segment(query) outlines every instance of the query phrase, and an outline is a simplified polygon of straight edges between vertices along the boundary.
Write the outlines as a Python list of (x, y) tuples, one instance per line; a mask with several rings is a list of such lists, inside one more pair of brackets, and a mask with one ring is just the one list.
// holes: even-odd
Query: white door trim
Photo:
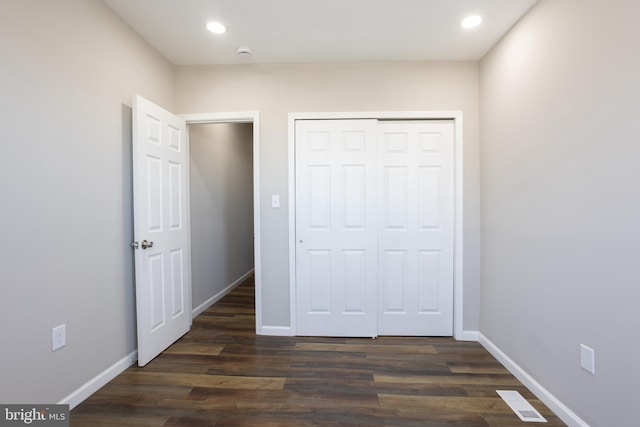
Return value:
[(326, 112), (304, 113), (288, 113), (288, 173), (289, 209), (289, 267), (290, 297), (290, 319), (291, 335), (296, 335), (296, 273), (295, 250), (296, 246), (295, 225), (295, 120), (364, 119), (399, 119), (414, 120), (449, 119), (454, 121), (454, 288), (454, 339), (465, 340), (466, 336), (463, 325), (463, 216), (463, 111), (387, 111), (385, 112)]
[(196, 114), (179, 114), (178, 116), (186, 120), (187, 125), (194, 124), (219, 123), (253, 123), (253, 194), (254, 210), (253, 214), (254, 220), (254, 252), (255, 286), (256, 334), (262, 334), (261, 283), (261, 240), (260, 217), (260, 175), (259, 138), (260, 132), (258, 111), (247, 111), (245, 112), (198, 113)]

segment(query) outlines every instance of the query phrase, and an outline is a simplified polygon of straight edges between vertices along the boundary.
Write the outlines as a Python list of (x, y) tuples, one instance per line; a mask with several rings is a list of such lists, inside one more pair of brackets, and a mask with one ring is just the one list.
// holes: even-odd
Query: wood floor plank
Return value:
[(408, 384), (380, 383), (369, 381), (344, 381), (337, 379), (330, 381), (314, 378), (289, 378), (285, 385), (285, 390), (291, 390), (299, 393), (312, 392), (320, 393), (325, 392), (331, 393), (337, 390), (343, 393), (356, 395), (365, 390), (371, 393), (380, 394), (415, 395), (440, 396), (460, 396), (469, 397), (464, 387), (455, 385), (429, 384)]
[(437, 352), (433, 346), (429, 345), (404, 345), (406, 346), (392, 345), (362, 344), (351, 344), (315, 343), (298, 343), (295, 348), (298, 350), (336, 352), (361, 352), (365, 353), (370, 352), (374, 352), (380, 354), (398, 354), (399, 352), (408, 353), (416, 355), (425, 354), (437, 354)]
[(199, 411), (215, 409), (235, 409), (243, 411), (250, 410), (275, 411), (285, 413), (295, 408), (327, 409), (340, 407), (344, 409), (351, 408), (361, 409), (378, 407), (378, 394), (363, 390), (357, 394), (342, 393), (338, 388), (332, 391), (320, 392), (315, 391), (301, 392), (290, 390), (225, 390), (212, 388), (196, 387), (190, 394), (188, 399), (165, 400), (165, 404), (181, 408), (188, 408)]
[[(459, 414), (481, 414), (489, 425), (496, 424), (498, 420), (505, 425), (514, 426), (522, 423), (519, 418), (499, 396), (495, 397), (474, 397), (412, 396), (384, 395), (382, 393), (379, 397), (381, 407), (394, 408), (403, 412), (413, 412), (418, 411), (429, 414), (428, 420), (448, 419), (453, 411)], [(540, 407), (545, 417), (544, 411), (549, 411), (550, 419), (546, 426), (552, 426), (565, 425), (560, 421), (540, 401), (534, 400), (530, 401), (535, 408)]]
[(170, 418), (167, 416), (156, 416), (132, 414), (99, 414), (73, 413), (70, 419), (70, 427), (96, 426), (105, 427), (126, 427), (130, 426), (151, 427), (161, 427), (166, 425)]
[(564, 426), (562, 422), (477, 342), (459, 342), (450, 337), (401, 337), (357, 338), (259, 336), (255, 334), (255, 303), (253, 278), (249, 278), (220, 301), (195, 318), (191, 329), (186, 335), (144, 367), (130, 367), (70, 412), (71, 425), (83, 427), (137, 426), (294, 427), (316, 426), (329, 427), (359, 426), (376, 427), (512, 427), (522, 424), (496, 393), (496, 389), (516, 389), (549, 420), (548, 426)]
[[(188, 397), (193, 390), (193, 386), (180, 386), (168, 384), (153, 385), (145, 384), (120, 384), (115, 382), (111, 382), (100, 389), (99, 393), (94, 394), (87, 402), (94, 403), (99, 399), (106, 401), (113, 401), (120, 398), (127, 399), (131, 401), (139, 399), (154, 399), (154, 400), (171, 398), (176, 399), (183, 399)], [(79, 412), (83, 410), (87, 405), (79, 405), (75, 411)]]
[(164, 427), (258, 427), (297, 427), (318, 426), (314, 422), (301, 420), (267, 420), (261, 419), (260, 423), (256, 424), (255, 418), (247, 416), (243, 417), (229, 417), (222, 419), (205, 419), (193, 417), (185, 417), (181, 418), (173, 417), (168, 420)]
[(164, 360), (149, 364), (145, 366), (145, 372), (159, 372), (164, 373), (169, 371), (175, 374), (208, 374), (210, 363), (195, 363), (192, 361), (186, 363), (182, 363), (174, 360)]
[(207, 387), (218, 388), (241, 389), (256, 389), (279, 390), (284, 387), (285, 378), (265, 377), (232, 376), (222, 375), (205, 375), (197, 374), (150, 372), (140, 370), (136, 371), (126, 371), (114, 379), (114, 382), (122, 384), (145, 384), (149, 385), (170, 384), (180, 386)]
[(385, 375), (374, 375), (375, 382), (381, 382), (403, 384), (403, 383), (440, 384), (478, 384), (499, 386), (501, 387), (513, 385), (520, 385), (520, 383), (516, 378), (509, 375), (472, 375), (461, 374), (453, 376), (425, 376), (421, 375), (409, 376)]
[(501, 365), (482, 363), (472, 363), (469, 362), (465, 363), (448, 363), (449, 370), (453, 373), (483, 374), (509, 374), (509, 371)]
[(381, 407), (394, 408), (404, 410), (415, 410), (433, 413), (443, 413), (446, 418), (449, 412), (470, 413), (474, 414), (481, 413), (487, 413), (510, 414), (515, 415), (499, 396), (493, 398), (479, 397), (469, 398), (471, 397), (445, 396), (414, 396), (402, 395), (380, 394), (379, 399)]
[[(498, 388), (494, 385), (470, 384), (462, 384), (459, 386), (465, 389), (467, 396), (474, 397), (494, 397)], [(526, 400), (537, 399), (524, 385), (520, 384), (517, 385), (513, 384), (507, 387), (503, 387), (503, 389), (506, 388), (510, 390), (518, 391)]]
[(218, 355), (224, 349), (224, 345), (204, 343), (183, 341), (179, 341), (174, 344), (164, 351), (164, 353), (169, 354), (204, 355)]

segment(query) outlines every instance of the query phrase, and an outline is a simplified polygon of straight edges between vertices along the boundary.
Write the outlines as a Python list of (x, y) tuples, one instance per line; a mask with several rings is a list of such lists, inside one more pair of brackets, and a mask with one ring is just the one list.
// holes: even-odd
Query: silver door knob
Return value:
[(138, 249), (139, 245), (140, 244), (136, 241), (135, 241), (130, 244), (130, 246), (134, 249)]
[(141, 248), (143, 249), (152, 248), (153, 246), (153, 242), (151, 241), (143, 240), (141, 243)]

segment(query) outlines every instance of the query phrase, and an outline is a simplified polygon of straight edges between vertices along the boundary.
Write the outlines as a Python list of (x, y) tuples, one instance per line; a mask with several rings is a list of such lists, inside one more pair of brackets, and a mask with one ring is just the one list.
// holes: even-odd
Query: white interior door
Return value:
[(133, 103), (133, 165), (134, 209), (135, 257), (138, 355), (138, 364), (142, 367), (188, 331), (191, 323), (189, 266), (190, 262), (187, 207), (188, 159), (186, 121), (137, 95)]
[(379, 278), (379, 296), (378, 335), (452, 336), (453, 330), (453, 123), (445, 121), (383, 121), (379, 123), (380, 165)]
[(376, 190), (377, 178), (375, 171), (378, 153), (374, 142), (376, 138), (376, 120), (330, 120), (315, 121), (296, 121), (296, 280), (298, 285), (296, 294), (297, 330), (298, 335), (376, 336), (377, 232)]
[(394, 335), (451, 336), (453, 330), (453, 121), (310, 120), (297, 120), (295, 144), (296, 216), (296, 319), (298, 335), (358, 336)]

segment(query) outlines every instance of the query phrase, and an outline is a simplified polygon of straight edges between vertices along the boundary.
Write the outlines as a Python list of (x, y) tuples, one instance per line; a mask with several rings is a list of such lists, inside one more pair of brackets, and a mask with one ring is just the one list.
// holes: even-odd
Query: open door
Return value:
[(189, 330), (191, 323), (190, 296), (190, 260), (188, 218), (188, 164), (187, 133), (185, 120), (174, 115), (140, 96), (135, 96), (133, 103), (133, 152), (134, 240), (137, 319), (138, 365), (145, 365)]

